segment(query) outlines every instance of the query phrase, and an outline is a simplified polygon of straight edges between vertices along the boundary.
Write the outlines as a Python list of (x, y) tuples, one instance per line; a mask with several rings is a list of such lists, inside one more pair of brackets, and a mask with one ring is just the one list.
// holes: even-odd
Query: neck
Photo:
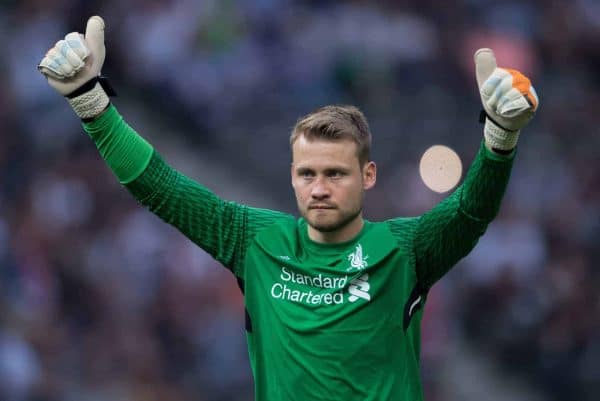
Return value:
[(308, 235), (311, 240), (320, 243), (332, 244), (345, 242), (351, 240), (359, 234), (365, 224), (361, 214), (360, 214), (354, 218), (354, 219), (337, 230), (326, 232), (320, 231), (314, 228), (310, 225), (308, 225)]

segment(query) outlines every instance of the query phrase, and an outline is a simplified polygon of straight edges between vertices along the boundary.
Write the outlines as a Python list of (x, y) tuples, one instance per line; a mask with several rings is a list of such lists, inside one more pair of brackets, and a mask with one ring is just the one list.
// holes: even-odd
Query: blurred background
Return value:
[(104, 165), (66, 102), (50, 89), (35, 67), (48, 48), (70, 31), (82, 31), (89, 16), (100, 13), (106, 20), (107, 58), (104, 70), (120, 95), (113, 101), (126, 119), (176, 167), (229, 200), (296, 213), (289, 177), (288, 134), (298, 117), (331, 102), (357, 104), (369, 118), (374, 137), (373, 157), (379, 168), (378, 186), (367, 195), (366, 217), (371, 220), (422, 214), (445, 197), (427, 190), (418, 176), (419, 157), (432, 144), (454, 147), (467, 167), (479, 147), (483, 128), (477, 122), (480, 105), (472, 63), (473, 52), (480, 47), (494, 48), (500, 65), (518, 68), (531, 78), (541, 98), (541, 110), (522, 135), (509, 189), (499, 215), (474, 251), (431, 290), (423, 324), (422, 374), (427, 401), (480, 400), (600, 400), (600, 125), (600, 2), (592, 0), (447, 1), (421, 0), (388, 1), (190, 0), (75, 1), (3, 0), (0, 4), (0, 336), (0, 401), (192, 400), (201, 401), (252, 400), (252, 385), (243, 329), (243, 301), (232, 275), (182, 236), (136, 204)]

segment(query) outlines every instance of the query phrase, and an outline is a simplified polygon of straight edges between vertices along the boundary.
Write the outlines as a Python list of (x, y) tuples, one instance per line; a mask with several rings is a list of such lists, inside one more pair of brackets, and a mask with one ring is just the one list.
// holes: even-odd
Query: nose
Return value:
[(330, 195), (330, 191), (324, 179), (322, 178), (318, 178), (313, 184), (312, 188), (311, 189), (311, 197), (314, 199), (318, 200), (322, 200), (328, 198)]

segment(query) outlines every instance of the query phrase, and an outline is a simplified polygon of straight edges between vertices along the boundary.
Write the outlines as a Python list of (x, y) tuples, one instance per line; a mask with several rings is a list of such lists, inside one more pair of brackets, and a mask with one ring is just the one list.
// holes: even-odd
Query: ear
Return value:
[(375, 162), (369, 161), (364, 165), (362, 173), (363, 177), (363, 189), (366, 190), (371, 189), (375, 185), (376, 181), (376, 175), (377, 171)]

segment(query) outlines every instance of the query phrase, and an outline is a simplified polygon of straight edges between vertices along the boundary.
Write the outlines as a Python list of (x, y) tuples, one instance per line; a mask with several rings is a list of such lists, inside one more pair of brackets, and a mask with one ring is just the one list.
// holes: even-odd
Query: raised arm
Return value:
[(100, 153), (121, 183), (125, 185), (138, 201), (163, 220), (176, 228), (238, 276), (243, 279), (242, 263), (246, 246), (256, 232), (279, 219), (289, 217), (282, 213), (265, 209), (258, 209), (223, 200), (202, 185), (182, 174), (163, 161), (160, 155), (124, 121), (112, 105), (98, 117), (84, 124), (84, 128), (97, 145)]
[(422, 288), (427, 289), (444, 274), (459, 260), (470, 252), (498, 212), (509, 178), (516, 146), (520, 131), (531, 119), (538, 106), (538, 98), (529, 80), (519, 72), (511, 69), (497, 68), (493, 51), (489, 49), (479, 49), (475, 55), (477, 81), (486, 117), (483, 143), (466, 176), (464, 183), (450, 196), (429, 212), (420, 217), (415, 227), (414, 246), (417, 269), (417, 277)]
[(165, 163), (151, 145), (140, 136), (123, 119), (111, 103), (108, 96), (111, 91), (101, 77), (100, 73), (105, 56), (104, 37), (104, 21), (96, 16), (89, 19), (85, 35), (71, 33), (49, 50), (38, 67), (47, 78), (50, 85), (66, 98), (84, 123), (84, 128), (96, 145), (101, 155), (122, 184), (126, 186), (138, 201), (166, 222), (174, 226), (238, 276), (243, 278), (243, 259), (246, 246), (256, 232), (279, 219), (289, 217), (284, 214), (268, 210), (252, 208), (232, 202), (224, 201), (203, 186), (180, 173)]

